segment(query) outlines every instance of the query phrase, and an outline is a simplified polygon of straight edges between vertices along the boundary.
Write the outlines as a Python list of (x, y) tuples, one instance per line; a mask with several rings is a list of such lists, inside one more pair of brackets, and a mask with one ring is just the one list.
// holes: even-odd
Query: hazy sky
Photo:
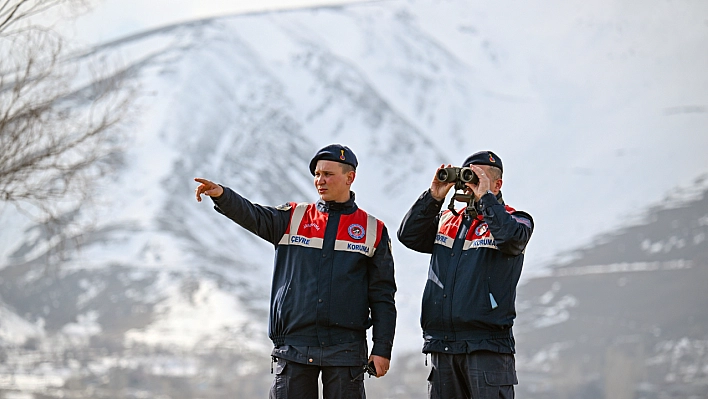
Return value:
[(85, 43), (99, 43), (148, 29), (185, 21), (224, 15), (282, 9), (308, 7), (316, 5), (334, 5), (350, 3), (365, 2), (361, 0), (206, 0), (151, 0), (147, 1), (133, 0), (93, 0), (93, 10), (79, 17), (73, 27), (73, 33), (77, 39)]

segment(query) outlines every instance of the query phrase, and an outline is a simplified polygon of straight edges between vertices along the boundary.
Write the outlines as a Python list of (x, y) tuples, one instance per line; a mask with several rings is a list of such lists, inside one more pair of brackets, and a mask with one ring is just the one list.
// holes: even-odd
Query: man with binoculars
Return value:
[[(430, 188), (423, 193), (405, 216), (398, 231), (398, 238), (405, 246), (419, 252), (432, 254), (427, 281), (423, 296), (421, 323), (424, 339), (423, 353), (431, 354), (432, 367), (428, 382), (428, 395), (429, 399), (448, 398), (464, 398), (477, 399), (514, 397), (514, 385), (518, 383), (515, 368), (515, 343), (512, 331), (513, 321), (516, 315), (515, 306), (516, 289), (521, 273), (525, 249), (533, 230), (533, 220), (530, 215), (505, 205), (501, 194), (503, 166), (500, 158), (491, 151), (482, 151), (469, 156), (459, 168), (441, 166), (436, 172)], [(453, 186), (464, 192), (455, 194), (453, 200), (467, 202), (467, 208), (456, 211), (451, 203), (448, 210), (440, 212), (446, 195)]]

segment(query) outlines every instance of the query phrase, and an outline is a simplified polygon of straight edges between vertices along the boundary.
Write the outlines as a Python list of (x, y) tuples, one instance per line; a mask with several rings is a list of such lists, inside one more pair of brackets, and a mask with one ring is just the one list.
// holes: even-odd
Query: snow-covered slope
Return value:
[[(504, 196), (510, 205), (533, 214), (537, 227), (527, 252), (526, 277), (541, 272), (554, 257), (618, 226), (667, 192), (708, 170), (704, 149), (708, 147), (708, 52), (708, 5), (692, 1), (654, 2), (651, 6), (605, 0), (599, 2), (485, 3), (460, 1), (396, 1), (216, 18), (161, 28), (97, 47), (95, 53), (122, 56), (142, 88), (123, 165), (111, 181), (97, 182), (95, 198), (75, 218), (91, 230), (66, 230), (61, 254), (49, 249), (61, 243), (7, 206), (0, 211), (0, 243), (3, 313), (0, 340), (9, 348), (25, 345), (55, 351), (113, 347), (99, 362), (112, 364), (116, 352), (128, 357), (165, 350), (180, 353), (211, 353), (223, 350), (243, 356), (236, 362), (247, 369), (267, 357), (266, 316), (273, 248), (211, 210), (210, 201), (195, 202), (193, 177), (205, 177), (231, 187), (256, 202), (273, 205), (317, 199), (306, 164), (318, 148), (337, 141), (351, 146), (361, 162), (354, 188), (360, 206), (385, 221), (392, 236), (409, 205), (428, 186), (435, 168), (442, 163), (458, 164), (471, 152), (492, 148), (505, 161)], [(421, 339), (417, 323), (420, 297), (426, 278), (427, 258), (404, 248), (393, 239), (397, 267), (399, 319), (395, 354), (419, 350)], [(25, 351), (14, 349), (15, 360), (23, 358)], [(189, 361), (176, 369), (192, 370)]]

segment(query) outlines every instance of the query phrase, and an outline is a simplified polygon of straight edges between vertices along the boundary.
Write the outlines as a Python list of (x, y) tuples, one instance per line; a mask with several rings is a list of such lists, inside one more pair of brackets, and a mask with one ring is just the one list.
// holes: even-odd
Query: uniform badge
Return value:
[(358, 240), (364, 237), (365, 233), (364, 229), (361, 225), (357, 224), (353, 224), (348, 227), (348, 234), (354, 239)]
[(488, 225), (485, 223), (481, 224), (475, 229), (475, 235), (477, 236), (481, 236), (485, 234), (488, 230)]
[(512, 215), (511, 217), (518, 222), (530, 228), (532, 227), (531, 224), (531, 222), (527, 219), (520, 217), (519, 217)]
[(287, 211), (291, 209), (292, 207), (289, 202), (284, 204), (280, 205), (276, 207), (277, 210), (282, 211)]

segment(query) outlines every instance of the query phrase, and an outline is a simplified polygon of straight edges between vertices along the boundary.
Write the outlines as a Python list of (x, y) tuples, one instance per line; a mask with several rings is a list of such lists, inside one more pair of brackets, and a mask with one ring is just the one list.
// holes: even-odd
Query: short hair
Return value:
[(502, 170), (500, 168), (493, 166), (489, 166), (489, 170), (492, 178), (496, 180), (497, 179), (501, 179), (503, 174)]
[(356, 172), (356, 168), (350, 164), (340, 163), (341, 167), (342, 165), (342, 170), (344, 174), (345, 174), (351, 171)]

